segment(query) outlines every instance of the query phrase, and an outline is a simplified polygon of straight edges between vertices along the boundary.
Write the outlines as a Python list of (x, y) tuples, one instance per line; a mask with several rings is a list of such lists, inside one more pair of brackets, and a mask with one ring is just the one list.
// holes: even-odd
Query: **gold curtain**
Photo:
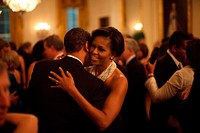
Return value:
[(67, 24), (66, 9), (69, 7), (75, 7), (79, 8), (79, 19), (77, 20), (79, 20), (78, 24), (79, 22), (79, 27), (83, 27), (81, 28), (86, 29), (88, 28), (88, 15), (87, 0), (58, 0), (57, 3), (57, 25), (58, 33), (61, 38), (65, 38), (64, 37), (67, 31)]
[(23, 41), (23, 18), (22, 14), (21, 14), (18, 12), (12, 12), (11, 10), (9, 11), (10, 15), (10, 29), (11, 41), (15, 42), (17, 46), (18, 48), (19, 46)]

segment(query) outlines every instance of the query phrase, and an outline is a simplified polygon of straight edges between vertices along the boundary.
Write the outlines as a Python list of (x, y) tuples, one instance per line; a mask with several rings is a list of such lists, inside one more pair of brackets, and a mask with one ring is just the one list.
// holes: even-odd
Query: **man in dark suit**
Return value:
[(64, 39), (64, 43), (67, 55), (67, 56), (60, 60), (51, 60), (42, 61), (36, 64), (32, 74), (28, 90), (28, 96), (30, 103), (30, 109), (31, 113), (35, 114), (39, 119), (39, 132), (44, 133), (62, 133), (66, 132), (68, 133), (93, 132), (91, 133), (97, 132), (97, 128), (81, 109), (78, 105), (68, 93), (64, 92), (60, 89), (54, 89), (50, 87), (56, 84), (47, 77), (50, 76), (50, 71), (55, 71), (53, 72), (59, 73), (59, 67), (62, 67), (64, 71), (69, 71), (72, 75), (74, 79), (76, 86), (82, 95), (92, 104), (96, 107), (100, 109), (102, 108), (104, 100), (104, 92), (103, 94), (104, 87), (104, 83), (89, 73), (84, 69), (83, 63), (86, 63), (88, 55), (88, 43), (90, 38), (90, 34), (84, 30), (80, 28), (74, 28), (67, 32)]
[[(190, 37), (188, 34), (181, 31), (175, 31), (171, 36), (169, 40), (169, 47), (165, 55), (161, 56), (157, 61), (155, 68), (154, 74), (159, 88), (165, 83), (166, 83), (168, 79), (172, 76), (175, 71), (182, 68), (184, 64), (184, 62), (186, 58), (186, 41), (190, 39)], [(174, 109), (180, 101), (179, 101), (178, 97), (176, 97), (168, 101), (160, 103), (153, 103), (151, 104), (150, 113), (150, 123), (152, 128), (152, 132), (161, 133), (159, 132), (166, 133), (175, 133), (179, 130), (169, 125), (168, 122), (170, 114), (173, 114), (175, 110)]]
[(44, 56), (46, 59), (50, 59), (54, 60), (61, 59), (63, 56), (64, 58), (65, 53), (64, 52), (64, 46), (63, 42), (59, 36), (55, 34), (54, 34), (52, 35), (51, 35), (45, 38), (44, 41), (44, 53), (43, 51)]
[[(125, 38), (125, 50), (120, 57), (123, 62), (125, 63), (125, 67), (127, 71), (128, 81), (128, 91), (126, 95), (122, 110), (122, 112), (124, 119), (124, 132), (128, 133), (130, 132), (131, 133), (139, 130), (141, 132), (145, 132), (145, 131), (147, 127), (147, 119), (145, 105), (145, 99), (146, 91), (147, 91), (144, 85), (146, 78), (145, 70), (143, 65), (137, 57), (136, 54), (139, 49), (139, 45), (138, 44), (134, 39), (130, 38)], [(133, 121), (135, 121), (135, 123), (133, 126)]]

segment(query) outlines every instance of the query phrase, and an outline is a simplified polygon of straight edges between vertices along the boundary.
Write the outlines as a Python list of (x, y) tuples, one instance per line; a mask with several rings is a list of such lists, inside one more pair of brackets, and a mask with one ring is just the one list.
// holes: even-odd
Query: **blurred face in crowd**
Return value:
[(53, 50), (52, 51), (53, 48), (52, 47), (54, 46), (48, 47), (45, 41), (44, 46), (44, 58), (51, 59), (55, 58), (54, 57), (52, 54)]
[(174, 55), (178, 61), (179, 60), (181, 62), (185, 62), (187, 56), (186, 55), (186, 48), (187, 44), (186, 46), (186, 40), (184, 44), (185, 45), (183, 45), (179, 47), (174, 46), (174, 50), (173, 48), (174, 52), (175, 50)]
[(115, 57), (114, 56), (112, 53), (111, 48), (111, 43), (110, 38), (109, 38), (102, 36), (97, 36), (93, 41), (90, 48), (91, 59), (91, 63), (94, 65), (100, 66), (102, 65), (106, 65), (110, 64), (111, 58)]
[(4, 71), (0, 72), (0, 126), (2, 126), (5, 122), (5, 118), (6, 114), (8, 111), (10, 105), (9, 92), (9, 88), (10, 84), (7, 71), (6, 70), (2, 70)]
[(125, 46), (124, 44), (124, 52), (120, 55), (119, 59), (120, 57), (120, 61), (121, 59), (123, 62), (127, 62), (126, 61), (130, 56), (132, 56), (132, 52), (133, 54), (132, 50), (128, 49), (127, 46), (127, 42), (124, 42)]

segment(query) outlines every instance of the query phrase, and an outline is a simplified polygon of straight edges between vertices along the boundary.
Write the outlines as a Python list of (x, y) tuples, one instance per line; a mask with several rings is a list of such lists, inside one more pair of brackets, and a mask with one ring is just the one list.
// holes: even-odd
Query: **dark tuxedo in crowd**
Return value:
[(183, 112), (181, 112), (181, 118), (183, 126), (183, 133), (195, 133), (200, 132), (200, 130), (198, 122), (197, 122), (200, 118), (200, 109), (198, 105), (199, 105), (200, 86), (200, 51), (200, 41), (199, 37), (187, 42), (187, 57), (189, 58), (191, 65), (192, 68), (194, 68), (194, 78), (191, 90), (189, 96), (185, 101), (183, 105)]
[[(163, 130), (163, 132), (168, 132), (174, 129), (170, 129), (169, 124), (168, 126), (169, 113), (169, 109), (171, 105), (169, 104), (173, 104), (175, 99), (176, 98), (173, 98), (168, 101), (167, 101), (160, 103), (153, 103), (151, 104), (150, 113), (150, 119), (151, 127), (154, 129), (152, 130), (157, 132), (157, 133)], [(158, 87), (160, 87), (172, 76), (174, 72), (178, 70), (178, 68), (174, 62), (173, 60), (167, 52), (163, 57), (157, 60), (157, 62), (154, 74), (158, 85)]]
[[(86, 56), (87, 49), (83, 48), (88, 40), (89, 38), (89, 33), (79, 28), (74, 28), (67, 33), (65, 37), (65, 44), (66, 50), (69, 55), (60, 60), (48, 60), (39, 62), (35, 65), (30, 82), (28, 90), (28, 97), (30, 105), (30, 109), (31, 113), (35, 114), (39, 119), (39, 133), (78, 133), (82, 132), (89, 133), (93, 133), (98, 132), (98, 129), (75, 101), (68, 93), (60, 89), (51, 88), (52, 85), (56, 84), (47, 77), (50, 76), (50, 70), (60, 74), (59, 67), (61, 67), (65, 72), (69, 71), (72, 75), (74, 79), (76, 87), (83, 96), (93, 105), (99, 109), (102, 109), (103, 103), (105, 99), (103, 91), (104, 89), (104, 84), (101, 80), (89, 73), (85, 70), (83, 65), (80, 60), (72, 56), (78, 53), (82, 50), (84, 51), (80, 52), (85, 54), (80, 54), (78, 55)], [(77, 52), (77, 48), (82, 48), (80, 49)]]
[(184, 114), (183, 112), (182, 117), (184, 124), (183, 130), (184, 132), (182, 133), (193, 133), (200, 132), (199, 125), (196, 121), (198, 121), (200, 117), (200, 109), (198, 105), (199, 105), (199, 101), (200, 87), (200, 66), (197, 67), (199, 68), (196, 68), (194, 76), (193, 86), (192, 86), (190, 94), (187, 100), (185, 105), (184, 106)]
[[(136, 54), (139, 49), (138, 43), (134, 40), (131, 38), (125, 38), (125, 50), (123, 54), (120, 57), (125, 64), (126, 71), (128, 80), (128, 89), (124, 102), (122, 109), (122, 113), (124, 121), (124, 132), (129, 133), (140, 131), (141, 133), (146, 132), (147, 126), (147, 118), (145, 106), (145, 97), (147, 90), (144, 85), (144, 84), (146, 80), (146, 76), (144, 66), (140, 61), (136, 55)], [(134, 122), (136, 124), (131, 124)]]
[[(168, 79), (172, 76), (174, 72), (182, 68), (178, 68), (180, 63), (183, 65), (186, 58), (186, 40), (189, 40), (190, 38), (188, 34), (181, 31), (177, 31), (172, 34), (172, 35), (169, 40), (169, 47), (168, 51), (164, 55), (157, 59), (157, 61), (154, 72), (154, 75), (156, 79), (158, 87), (159, 88), (166, 83)], [(152, 130), (152, 132), (161, 133), (159, 132), (166, 133), (177, 133), (178, 129), (171, 126), (170, 126), (168, 122), (170, 115), (172, 115), (176, 117), (176, 108), (180, 103), (181, 102), (178, 97), (179, 96), (175, 96), (175, 97), (167, 101), (159, 103), (154, 103), (152, 102), (150, 110), (150, 126)]]
[[(125, 119), (127, 119), (129, 128), (128, 132), (132, 132), (137, 131), (145, 132), (147, 127), (147, 119), (145, 105), (145, 96), (147, 91), (144, 85), (144, 84), (146, 80), (145, 70), (143, 65), (137, 57), (134, 57), (126, 66), (126, 68), (128, 76), (128, 81), (129, 85), (128, 90), (124, 103), (125, 110), (124, 114), (127, 118)], [(134, 128), (131, 128), (134, 126), (131, 124), (133, 121), (135, 121)]]

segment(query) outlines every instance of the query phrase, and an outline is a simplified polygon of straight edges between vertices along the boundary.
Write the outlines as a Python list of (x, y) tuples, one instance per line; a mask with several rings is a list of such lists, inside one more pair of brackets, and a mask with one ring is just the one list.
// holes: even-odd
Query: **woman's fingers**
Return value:
[(68, 77), (73, 79), (73, 77), (69, 71), (66, 71), (66, 73)]
[(58, 83), (58, 80), (50, 76), (48, 78), (52, 80), (53, 82)]
[(66, 76), (62, 68), (60, 66), (59, 68), (60, 72), (62, 76), (62, 77), (66, 77)]
[(52, 71), (49, 72), (55, 77), (55, 78), (59, 80), (61, 77), (56, 73)]

